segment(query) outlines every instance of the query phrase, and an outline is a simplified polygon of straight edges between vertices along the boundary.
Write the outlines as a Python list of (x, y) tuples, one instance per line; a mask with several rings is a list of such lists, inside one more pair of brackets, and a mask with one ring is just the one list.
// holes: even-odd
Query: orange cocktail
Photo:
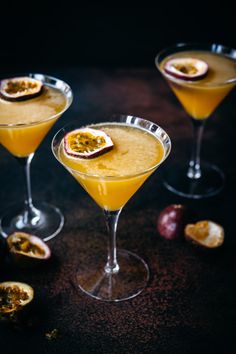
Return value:
[(22, 77), (16, 77), (5, 79), (0, 82), (0, 144), (6, 148), (20, 163), (20, 165), (24, 167), (26, 180), (26, 197), (24, 203), (18, 202), (14, 204), (8, 209), (6, 209), (0, 220), (0, 233), (5, 237), (16, 231), (22, 231), (37, 235), (46, 241), (57, 235), (60, 231), (64, 222), (64, 218), (59, 209), (50, 204), (43, 202), (32, 202), (30, 174), (30, 166), (36, 150), (49, 130), (70, 105), (72, 101), (72, 92), (69, 86), (61, 80), (41, 74), (32, 74)]
[(59, 117), (61, 112), (64, 110), (67, 104), (67, 100), (65, 94), (57, 88), (47, 86), (41, 96), (32, 99), (20, 102), (10, 102), (0, 99), (0, 142), (12, 155), (19, 157), (26, 157), (35, 152), (35, 151), (47, 133), (52, 126)]
[(177, 79), (167, 75), (166, 76), (171, 87), (188, 114), (195, 119), (203, 119), (208, 118), (233, 87), (235, 86), (235, 82), (229, 82), (235, 78), (236, 68), (236, 63), (235, 59), (219, 54), (208, 51), (196, 51), (185, 51), (168, 56), (160, 63), (160, 68), (163, 72), (165, 64), (168, 60), (181, 57), (182, 58), (198, 58), (206, 62), (209, 67), (209, 71), (206, 76), (202, 80), (191, 82)]
[(119, 301), (132, 298), (140, 293), (145, 287), (149, 278), (149, 272), (148, 267), (144, 260), (132, 252), (116, 249), (116, 230), (120, 213), (123, 207), (145, 181), (158, 167), (170, 153), (171, 143), (169, 137), (160, 127), (153, 123), (137, 117), (129, 116), (117, 116), (110, 122), (95, 124), (80, 128), (76, 126), (66, 127), (57, 133), (52, 142), (52, 149), (55, 156), (59, 161), (76, 179), (103, 210), (109, 235), (107, 264), (104, 264), (103, 258), (98, 255), (91, 257), (88, 252), (80, 264), (76, 277), (80, 290), (97, 299), (109, 301)]
[(220, 192), (224, 184), (224, 175), (218, 167), (208, 163), (201, 162), (200, 157), (201, 142), (205, 123), (209, 117), (215, 110), (222, 101), (236, 85), (236, 50), (217, 44), (191, 44), (181, 44), (165, 49), (158, 54), (155, 61), (157, 67), (165, 78), (181, 104), (191, 119), (193, 127), (193, 144), (191, 157), (187, 167), (182, 162), (174, 164), (171, 173), (166, 172), (165, 183), (166, 187), (171, 191), (177, 194), (185, 197), (197, 199), (215, 195)]
[(114, 143), (114, 148), (110, 151), (96, 158), (90, 159), (76, 159), (68, 157), (64, 152), (63, 143), (61, 143), (58, 156), (62, 163), (68, 167), (73, 175), (96, 202), (100, 206), (104, 209), (109, 210), (117, 210), (124, 206), (132, 196), (139, 188), (153, 171), (148, 170), (161, 162), (164, 156), (164, 148), (162, 143), (155, 137), (151, 134), (139, 128), (132, 127), (119, 123), (111, 124), (107, 123), (95, 126), (109, 135)]

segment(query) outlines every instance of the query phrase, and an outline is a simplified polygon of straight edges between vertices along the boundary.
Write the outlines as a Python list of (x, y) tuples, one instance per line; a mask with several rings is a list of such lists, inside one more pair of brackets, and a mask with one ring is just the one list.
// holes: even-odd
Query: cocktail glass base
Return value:
[(141, 293), (146, 286), (149, 279), (149, 268), (143, 259), (131, 252), (124, 250), (117, 250), (117, 260), (119, 265), (119, 269), (117, 273), (109, 274), (105, 272), (104, 262), (96, 257), (89, 257), (80, 264), (80, 267), (76, 276), (76, 283), (83, 292), (92, 297), (99, 300), (116, 302), (131, 299)]
[(18, 203), (11, 206), (2, 216), (0, 222), (0, 232), (2, 236), (6, 238), (6, 237), (14, 232), (24, 232), (36, 235), (45, 241), (49, 240), (56, 236), (61, 230), (64, 224), (64, 217), (61, 212), (58, 208), (52, 205), (42, 202), (35, 202), (33, 209), (33, 215), (29, 217), (26, 210), (23, 208), (22, 204)]
[(196, 179), (189, 178), (187, 175), (188, 166), (182, 167), (178, 165), (171, 166), (165, 174), (164, 179), (164, 184), (167, 189), (172, 192), (176, 194), (187, 198), (198, 199), (209, 197), (213, 196), (217, 194), (223, 189), (224, 183), (225, 178), (223, 173), (217, 166), (205, 163), (201, 163), (201, 172), (202, 174), (200, 178)]

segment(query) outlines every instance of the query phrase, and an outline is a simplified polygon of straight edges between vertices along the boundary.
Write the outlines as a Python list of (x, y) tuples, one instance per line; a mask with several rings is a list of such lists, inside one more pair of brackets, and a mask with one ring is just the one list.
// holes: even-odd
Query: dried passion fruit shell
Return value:
[(33, 299), (34, 295), (34, 291), (32, 287), (25, 283), (18, 282), (12, 281), (8, 281), (6, 282), (0, 283), (0, 314), (9, 314), (19, 310), (24, 306), (31, 302)]
[(77, 129), (70, 132), (65, 135), (64, 140), (64, 149), (65, 153), (71, 157), (76, 158), (81, 158), (88, 159), (96, 157), (105, 153), (111, 150), (114, 145), (111, 139), (104, 131), (90, 128), (80, 128), (82, 129)]
[(208, 64), (204, 61), (199, 59), (193, 58), (186, 58), (182, 57), (184, 58), (177, 58), (171, 59), (166, 62), (164, 66), (164, 71), (168, 74), (179, 79), (193, 81), (202, 79), (207, 75), (208, 69)]
[(208, 220), (202, 220), (204, 221), (200, 221), (195, 224), (190, 224), (186, 225), (185, 230), (185, 236), (187, 240), (206, 248), (216, 248), (222, 245), (224, 241), (224, 231), (223, 227), (216, 223)]
[(16, 232), (8, 236), (7, 241), (10, 252), (14, 260), (20, 265), (24, 266), (31, 265), (35, 265), (40, 263), (44, 260), (50, 259), (51, 252), (48, 246), (39, 237), (29, 234), (22, 232)]
[(0, 97), (5, 100), (10, 101), (22, 101), (30, 99), (39, 96), (42, 92), (43, 88), (43, 84), (41, 81), (28, 77), (14, 77), (16, 78), (11, 78), (2, 80), (0, 83)]

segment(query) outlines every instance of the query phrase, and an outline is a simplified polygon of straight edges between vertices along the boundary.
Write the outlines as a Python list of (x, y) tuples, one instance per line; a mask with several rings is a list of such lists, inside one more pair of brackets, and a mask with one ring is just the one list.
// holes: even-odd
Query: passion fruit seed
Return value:
[(176, 59), (171, 59), (166, 62), (164, 66), (164, 71), (168, 74), (174, 77), (179, 79), (193, 81), (202, 79), (207, 75), (208, 69), (208, 64), (204, 61), (199, 59), (193, 58), (174, 58)]
[(43, 88), (43, 84), (41, 81), (28, 77), (14, 77), (16, 78), (5, 79), (0, 82), (0, 97), (5, 100), (10, 101), (22, 101), (30, 99), (39, 96), (42, 92)]
[(184, 229), (186, 239), (196, 244), (206, 248), (216, 248), (222, 245), (224, 241), (224, 230), (222, 226), (214, 222), (207, 220), (202, 220), (204, 221), (200, 221), (195, 224), (190, 224), (186, 225), (185, 230)]
[(17, 311), (30, 302), (31, 302), (34, 296), (34, 291), (32, 287), (27, 284), (18, 282), (2, 282), (4, 283), (0, 283), (0, 313), (3, 314), (8, 314)]
[(69, 156), (73, 158), (83, 158), (88, 159), (96, 157), (105, 153), (111, 150), (114, 145), (110, 137), (103, 131), (95, 129), (89, 128), (80, 128), (82, 129), (77, 129), (66, 134), (64, 138), (64, 152)]
[(52, 331), (45, 333), (45, 335), (46, 339), (50, 341), (53, 340), (57, 339), (58, 337), (58, 329), (54, 328), (56, 329), (53, 329)]

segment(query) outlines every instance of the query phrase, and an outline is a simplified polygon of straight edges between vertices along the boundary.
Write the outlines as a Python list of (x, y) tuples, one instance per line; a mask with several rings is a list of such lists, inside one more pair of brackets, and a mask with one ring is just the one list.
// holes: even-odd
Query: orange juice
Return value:
[(60, 90), (47, 86), (46, 85), (43, 92), (39, 97), (20, 102), (10, 102), (0, 99), (0, 143), (15, 156), (20, 157), (26, 157), (35, 151), (51, 127), (59, 117), (59, 113), (65, 109), (67, 101), (65, 95)]
[(62, 140), (58, 153), (60, 161), (63, 163), (98, 205), (107, 210), (113, 211), (122, 208), (126, 203), (145, 181), (155, 169), (155, 167), (164, 159), (164, 148), (162, 144), (156, 136), (140, 128), (129, 126), (124, 123), (106, 123), (92, 126), (102, 130), (110, 136), (114, 144), (114, 146), (112, 150), (98, 157), (90, 159), (76, 158), (70, 157), (65, 154)]
[[(223, 55), (205, 51), (184, 51), (179, 53), (176, 53), (167, 57), (161, 62), (160, 67), (163, 73), (168, 80), (169, 83), (175, 94), (188, 114), (195, 119), (207, 119), (229, 92), (236, 84), (230, 81), (235, 80), (236, 74), (236, 60), (230, 58)], [(171, 59), (178, 58), (184, 58), (184, 57), (200, 59), (204, 61), (208, 64), (209, 70), (205, 78), (191, 82), (179, 79), (173, 78), (165, 73), (163, 68), (166, 62)]]

